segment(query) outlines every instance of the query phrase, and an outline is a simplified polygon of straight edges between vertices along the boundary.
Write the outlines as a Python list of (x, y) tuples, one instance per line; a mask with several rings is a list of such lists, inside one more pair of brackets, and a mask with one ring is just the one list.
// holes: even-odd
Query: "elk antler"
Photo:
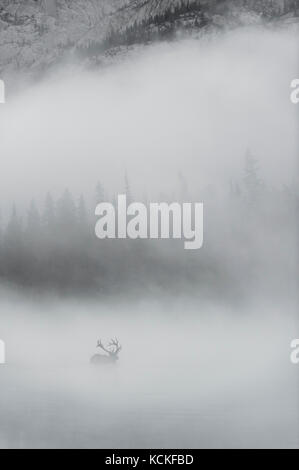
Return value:
[[(120, 351), (122, 348), (122, 347), (119, 343), (119, 342), (116, 338), (111, 340), (108, 346), (110, 349), (108, 349), (102, 344), (101, 340), (98, 341), (97, 346), (97, 347), (102, 349), (104, 351), (111, 356), (117, 356), (117, 355)], [(113, 349), (110, 348), (115, 348)]]
[(119, 342), (116, 337), (115, 339), (111, 339), (110, 344), (109, 342), (109, 347), (113, 347), (116, 348), (112, 351), (110, 351), (110, 354), (116, 355), (121, 351), (122, 347), (119, 343)]
[(100, 348), (106, 352), (106, 353), (111, 354), (111, 351), (110, 351), (104, 347), (104, 346), (101, 341), (100, 339), (97, 343), (97, 347)]

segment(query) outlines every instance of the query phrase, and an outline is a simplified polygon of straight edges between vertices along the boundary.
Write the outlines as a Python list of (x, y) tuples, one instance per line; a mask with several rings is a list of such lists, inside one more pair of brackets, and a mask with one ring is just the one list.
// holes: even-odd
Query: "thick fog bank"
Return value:
[(66, 187), (77, 193), (91, 194), (99, 178), (107, 188), (110, 195), (123, 188), (123, 173), (127, 170), (136, 197), (171, 192), (179, 170), (184, 172), (191, 194), (211, 184), (215, 186), (228, 182), (242, 171), (245, 150), (249, 147), (260, 161), (261, 171), (269, 183), (289, 183), (292, 179), (297, 157), (296, 112), (289, 99), (290, 82), (297, 74), (298, 41), (294, 31), (245, 28), (206, 39), (185, 41), (148, 47), (128, 60), (122, 59), (113, 66), (87, 72), (75, 67), (68, 73), (60, 71), (41, 84), (32, 87), (7, 103), (0, 111), (1, 161), (1, 205), (43, 197), (48, 190), (59, 193)]

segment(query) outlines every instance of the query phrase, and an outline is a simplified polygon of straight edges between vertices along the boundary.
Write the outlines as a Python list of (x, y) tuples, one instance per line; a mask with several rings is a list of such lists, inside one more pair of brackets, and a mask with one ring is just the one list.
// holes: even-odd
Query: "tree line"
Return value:
[[(204, 229), (205, 234), (204, 247), (196, 252), (186, 252), (180, 245), (182, 240), (98, 240), (94, 232), (96, 220), (94, 213), (96, 205), (100, 202), (109, 200), (105, 194), (105, 188), (99, 183), (96, 188), (93, 203), (87, 203), (82, 195), (75, 200), (68, 189), (56, 201), (48, 192), (41, 211), (33, 201), (23, 215), (14, 205), (7, 221), (2, 220), (0, 243), (0, 282), (36, 291), (104, 295), (117, 295), (123, 292), (137, 293), (144, 292), (177, 292), (195, 288), (204, 295), (217, 295), (235, 299), (243, 296), (250, 286), (255, 287), (266, 284), (271, 292), (282, 287), (282, 279), (295, 279), (295, 244), (297, 240), (299, 197), (296, 185), (280, 188), (268, 187), (261, 177), (257, 160), (248, 152), (245, 161), (243, 175), (236, 181), (231, 181), (226, 189), (208, 186), (192, 196), (193, 200), (204, 203), (205, 210)], [(181, 174), (175, 193), (178, 201), (190, 201), (190, 191)], [(137, 200), (127, 179), (125, 193), (130, 201)], [(175, 202), (170, 197), (166, 200), (164, 195), (163, 202)]]

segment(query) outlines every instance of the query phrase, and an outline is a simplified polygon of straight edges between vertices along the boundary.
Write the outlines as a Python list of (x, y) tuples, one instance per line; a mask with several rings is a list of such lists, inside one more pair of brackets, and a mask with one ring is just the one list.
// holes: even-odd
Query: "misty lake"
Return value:
[[(258, 320), (255, 315), (238, 318), (231, 312), (221, 319), (213, 307), (209, 312), (210, 316), (197, 316), (195, 305), (190, 307), (183, 318), (178, 308), (170, 307), (172, 318), (164, 313), (158, 304), (143, 305), (141, 318), (133, 310), (133, 305), (108, 305), (104, 309), (93, 303), (83, 318), (81, 307), (64, 303), (42, 305), (45, 316), (41, 319), (38, 315), (39, 306), (35, 303), (22, 305), (17, 302), (9, 314), (9, 302), (3, 307), (6, 313), (3, 331), (6, 335), (8, 364), (0, 368), (0, 448), (156, 448), (275, 447), (299, 448), (298, 423), (297, 369), (289, 363), (289, 340), (294, 324), (292, 319), (272, 318), (269, 336), (269, 318), (266, 311)], [(116, 365), (93, 367), (89, 364), (89, 358), (95, 351), (96, 340), (101, 336), (105, 339), (117, 334), (124, 348)]]

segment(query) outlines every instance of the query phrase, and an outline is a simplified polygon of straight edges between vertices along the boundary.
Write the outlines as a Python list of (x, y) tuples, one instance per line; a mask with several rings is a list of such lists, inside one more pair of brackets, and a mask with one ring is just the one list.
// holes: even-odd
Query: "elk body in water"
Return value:
[(91, 364), (97, 365), (112, 364), (117, 362), (119, 358), (118, 355), (122, 348), (122, 347), (117, 339), (112, 339), (107, 348), (102, 344), (101, 339), (97, 344), (97, 348), (101, 348), (106, 354), (105, 355), (101, 354), (96, 354), (90, 359)]

